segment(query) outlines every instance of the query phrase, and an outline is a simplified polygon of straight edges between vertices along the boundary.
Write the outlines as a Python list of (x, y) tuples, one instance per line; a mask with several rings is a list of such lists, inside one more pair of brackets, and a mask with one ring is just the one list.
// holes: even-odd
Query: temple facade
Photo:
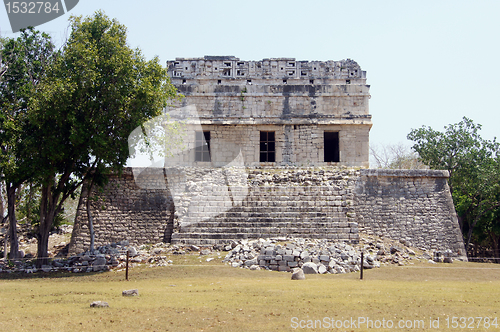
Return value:
[(244, 61), (232, 56), (206, 56), (202, 58), (178, 58), (167, 63), (171, 81), (185, 98), (173, 105), (178, 110), (180, 106), (190, 110), (182, 113), (197, 114), (197, 119), (184, 119), (190, 135), (184, 139), (185, 148), (183, 153), (169, 159), (167, 163), (218, 167), (226, 165), (236, 158), (240, 152), (246, 166), (279, 166), (284, 165), (307, 166), (332, 166), (369, 167), (369, 133), (372, 123), (369, 111), (369, 87), (366, 83), (366, 74), (354, 60), (328, 61), (298, 61), (293, 58), (272, 58), (259, 61)]

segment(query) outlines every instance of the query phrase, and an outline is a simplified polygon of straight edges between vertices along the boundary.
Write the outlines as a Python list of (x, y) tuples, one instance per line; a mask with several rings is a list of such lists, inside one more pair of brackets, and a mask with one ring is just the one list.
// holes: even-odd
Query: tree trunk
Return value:
[(467, 238), (465, 245), (466, 252), (467, 252), (472, 238), (473, 232), (474, 229), (483, 214), (479, 214), (481, 215), (476, 216), (472, 224), (469, 225), (469, 228)]
[(19, 254), (19, 248), (17, 232), (17, 222), (15, 213), (16, 193), (18, 187), (7, 184), (7, 193), (8, 207), (9, 225), (9, 229), (8, 233), (9, 237), (10, 245), (9, 259), (17, 259)]
[(7, 232), (5, 233), (4, 240), (3, 258), (6, 259), (7, 257), (8, 241), (8, 234), (9, 236), (8, 229), (8, 224), (7, 226)]
[(3, 182), (0, 181), (0, 222), (3, 223), (3, 221), (5, 210), (4, 204), (3, 187)]
[(457, 214), (457, 218), (459, 223), (459, 227), (462, 234), (463, 234), (464, 223), (464, 219), (463, 217), (458, 215), (458, 212)]
[[(36, 266), (38, 268), (48, 263), (48, 251), (49, 233), (52, 227), (55, 217), (61, 212), (63, 203), (81, 184), (81, 182), (76, 185), (71, 187), (69, 191), (63, 193), (65, 185), (67, 185), (72, 173), (68, 171), (58, 177), (58, 182), (56, 182), (55, 172), (43, 181), (41, 188), (40, 211), (40, 223), (37, 236), (38, 240), (38, 249)], [(73, 169), (74, 164), (68, 169)]]
[(31, 211), (33, 200), (33, 194), (34, 196), (33, 190), (33, 186), (30, 182), (29, 189), (29, 191), (27, 207), (27, 215), (26, 215), (28, 222), (32, 223), (31, 222)]
[(40, 269), (43, 265), (47, 265), (49, 261), (48, 253), (49, 235), (56, 213), (57, 203), (59, 195), (55, 197), (52, 196), (52, 186), (50, 183), (42, 185), (42, 191), (40, 207), (40, 221), (39, 228), (37, 236), (38, 241), (37, 250), (37, 256), (36, 267)]
[(475, 226), (475, 222), (470, 226), (467, 237), (465, 245), (465, 249), (467, 253), (468, 252), (472, 237), (473, 227)]
[(49, 235), (49, 231), (44, 232), (40, 231), (37, 235), (37, 241), (38, 239), (37, 248), (37, 255), (36, 268), (40, 268), (44, 265), (48, 265), (48, 249)]

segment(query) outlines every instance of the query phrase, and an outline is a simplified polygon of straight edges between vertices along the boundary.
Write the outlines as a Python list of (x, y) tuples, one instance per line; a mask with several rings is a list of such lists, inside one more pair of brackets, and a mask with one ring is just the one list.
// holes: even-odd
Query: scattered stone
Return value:
[(293, 271), (291, 278), (291, 280), (305, 280), (305, 276), (304, 271), (300, 268), (295, 268), (291, 271)]
[(427, 260), (431, 260), (432, 258), (432, 256), (426, 252), (425, 251), (422, 255), (423, 258)]
[(64, 267), (64, 263), (58, 260), (54, 260), (52, 263), (53, 266), (57, 268)]
[[(211, 254), (212, 250), (223, 249), (227, 252), (223, 262), (235, 267), (244, 267), (252, 270), (261, 269), (290, 272), (296, 268), (312, 269), (312, 273), (347, 273), (359, 271), (361, 250), (366, 251), (364, 268), (376, 268), (383, 264), (408, 265), (413, 260), (433, 260), (436, 256), (440, 262), (452, 262), (452, 251), (436, 251), (411, 248), (399, 242), (365, 235), (361, 237), (359, 244), (349, 244), (319, 239), (289, 238), (254, 239), (244, 239), (207, 248), (200, 248), (200, 255)], [(31, 273), (38, 271), (70, 271), (75, 273), (94, 272), (125, 268), (126, 251), (130, 249), (135, 256), (130, 258), (130, 268), (140, 264), (147, 263), (151, 267), (173, 264), (172, 260), (168, 260), (168, 255), (177, 254), (182, 254), (195, 248), (191, 246), (171, 245), (167, 243), (158, 243), (151, 246), (142, 245), (137, 247), (130, 246), (127, 240), (97, 247), (92, 255), (89, 251), (64, 259), (55, 259), (48, 265), (38, 270), (34, 268), (34, 262), (23, 262), (14, 266), (0, 265), (3, 272), (21, 271)], [(209, 257), (206, 261), (211, 261), (216, 258)], [(216, 252), (221, 259), (221, 252)]]
[(139, 289), (134, 289), (130, 290), (126, 290), (122, 291), (122, 296), (137, 296), (139, 295), (138, 290)]
[(402, 251), (400, 247), (394, 246), (390, 248), (390, 252), (391, 254), (395, 254)]
[(52, 271), (52, 267), (49, 265), (42, 265), (41, 269), (42, 271), (47, 273)]
[(155, 248), (152, 250), (152, 254), (155, 255), (159, 255), (163, 253), (164, 249), (160, 248)]
[(334, 274), (356, 272), (360, 271), (360, 255), (362, 250), (366, 252), (364, 265), (366, 269), (378, 268), (383, 264), (408, 265), (411, 260), (422, 259), (422, 254), (432, 258), (427, 252), (417, 255), (416, 251), (403, 245), (398, 241), (377, 238), (369, 236), (360, 238), (360, 243), (354, 245), (320, 240), (296, 238), (289, 238), (285, 241), (281, 240), (278, 242), (289, 242), (282, 244), (276, 244), (276, 239), (243, 240), (237, 243), (232, 243), (232, 249), (222, 261), (234, 267), (242, 266), (246, 267), (257, 265), (268, 270), (291, 271), (296, 267), (303, 268), (305, 273), (330, 273)]
[(309, 263), (304, 263), (302, 267), (303, 273), (308, 274), (317, 274), (318, 272), (318, 268), (316, 264), (312, 262), (307, 262)]
[(134, 247), (132, 246), (128, 248), (129, 255), (130, 257), (134, 257), (138, 255), (137, 249)]
[(109, 304), (107, 302), (101, 301), (95, 301), (90, 304), (90, 307), (109, 307)]
[(247, 266), (257, 265), (258, 263), (257, 257), (246, 261), (245, 262), (244, 264)]
[(106, 266), (106, 258), (103, 256), (105, 255), (100, 255), (93, 261), (92, 266), (94, 272), (103, 271), (107, 269)]

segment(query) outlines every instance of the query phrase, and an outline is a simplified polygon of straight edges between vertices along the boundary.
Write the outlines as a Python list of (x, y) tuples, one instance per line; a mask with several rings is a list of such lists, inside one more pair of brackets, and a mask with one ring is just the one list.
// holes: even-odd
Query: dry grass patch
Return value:
[[(457, 329), (446, 329), (445, 317), (500, 317), (500, 265), (461, 263), (433, 265), (424, 262), (408, 267), (388, 267), (365, 271), (365, 280), (359, 281), (359, 274), (335, 275), (307, 275), (305, 281), (292, 281), (288, 273), (236, 269), (213, 262), (200, 264), (198, 257), (187, 255), (177, 260), (186, 264), (160, 268), (137, 268), (130, 271), (130, 281), (124, 281), (124, 272), (112, 272), (90, 275), (60, 275), (50, 278), (33, 277), (16, 279), (0, 280), (0, 331), (86, 331), (95, 329), (106, 331), (290, 331), (293, 316), (301, 320), (321, 320), (325, 317), (340, 319), (368, 317), (374, 320), (423, 320), (427, 325), (430, 318), (440, 320), (440, 331), (457, 331)], [(121, 290), (139, 288), (139, 297), (122, 297)], [(97, 300), (109, 302), (110, 308), (89, 308), (90, 303)], [(429, 330), (428, 325), (423, 329), (411, 329), (411, 331)], [(358, 327), (355, 331), (364, 331)]]

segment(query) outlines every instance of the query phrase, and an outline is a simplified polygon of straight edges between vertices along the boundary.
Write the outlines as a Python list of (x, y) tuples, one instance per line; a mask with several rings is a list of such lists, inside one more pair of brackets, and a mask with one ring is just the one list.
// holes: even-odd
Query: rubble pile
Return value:
[(228, 252), (221, 261), (233, 267), (247, 268), (251, 270), (268, 269), (266, 270), (293, 272), (298, 267), (305, 273), (323, 274), (327, 273), (336, 274), (355, 272), (359, 271), (361, 262), (361, 251), (364, 257), (363, 267), (367, 269), (377, 268), (383, 265), (396, 264), (401, 266), (413, 264), (412, 260), (424, 260), (432, 263), (439, 262), (449, 263), (453, 261), (451, 251), (430, 251), (412, 248), (410, 243), (404, 240), (394, 241), (369, 236), (365, 236), (360, 239), (360, 244), (349, 244), (324, 240), (297, 238), (280, 238), (232, 241), (224, 245), (219, 244), (212, 247), (201, 247), (193, 245), (182, 246), (159, 243), (151, 245), (132, 246), (126, 240), (98, 247), (93, 253), (88, 251), (66, 258), (53, 257), (49, 265), (45, 265), (38, 269), (34, 266), (36, 260), (26, 258), (16, 261), (0, 261), (0, 272), (22, 272), (31, 273), (39, 271), (47, 272), (64, 271), (76, 273), (107, 271), (113, 269), (119, 270), (125, 268), (127, 257), (127, 250), (129, 255), (129, 267), (133, 268), (139, 264), (143, 264), (150, 267), (172, 265), (175, 255), (192, 254), (211, 255), (206, 261), (222, 258), (221, 252)]
[(302, 238), (288, 239), (284, 238), (234, 241), (223, 249), (229, 252), (222, 261), (234, 267), (248, 268), (254, 270), (259, 269), (292, 272), (294, 268), (301, 268), (305, 273), (334, 274), (354, 272), (359, 271), (361, 263), (361, 252), (364, 252), (363, 267), (367, 269), (377, 268), (383, 265), (396, 264), (400, 266), (411, 264), (413, 260), (423, 260), (432, 262), (452, 262), (451, 252), (445, 252), (435, 251), (434, 257), (427, 251), (423, 249), (411, 249), (411, 244), (402, 239), (398, 242), (366, 236), (361, 238), (360, 244), (354, 245), (330, 242), (326, 240), (300, 239)]
[[(134, 267), (140, 264), (147, 264), (151, 267), (156, 266), (167, 266), (173, 262), (166, 255), (178, 253), (178, 248), (165, 243), (160, 243), (155, 245), (150, 248), (144, 245), (137, 247), (129, 245), (128, 241), (125, 240), (120, 242), (98, 247), (93, 253), (88, 251), (66, 258), (56, 258), (52, 259), (50, 265), (45, 265), (40, 268), (41, 271), (46, 272), (65, 271), (77, 273), (84, 272), (94, 272), (107, 271), (111, 269), (118, 269), (125, 268), (127, 257), (127, 250), (129, 254), (129, 267)], [(22, 259), (8, 264), (5, 262), (0, 262), (0, 271), (11, 272), (21, 271), (28, 273), (38, 272), (38, 269), (34, 267), (35, 259)]]

